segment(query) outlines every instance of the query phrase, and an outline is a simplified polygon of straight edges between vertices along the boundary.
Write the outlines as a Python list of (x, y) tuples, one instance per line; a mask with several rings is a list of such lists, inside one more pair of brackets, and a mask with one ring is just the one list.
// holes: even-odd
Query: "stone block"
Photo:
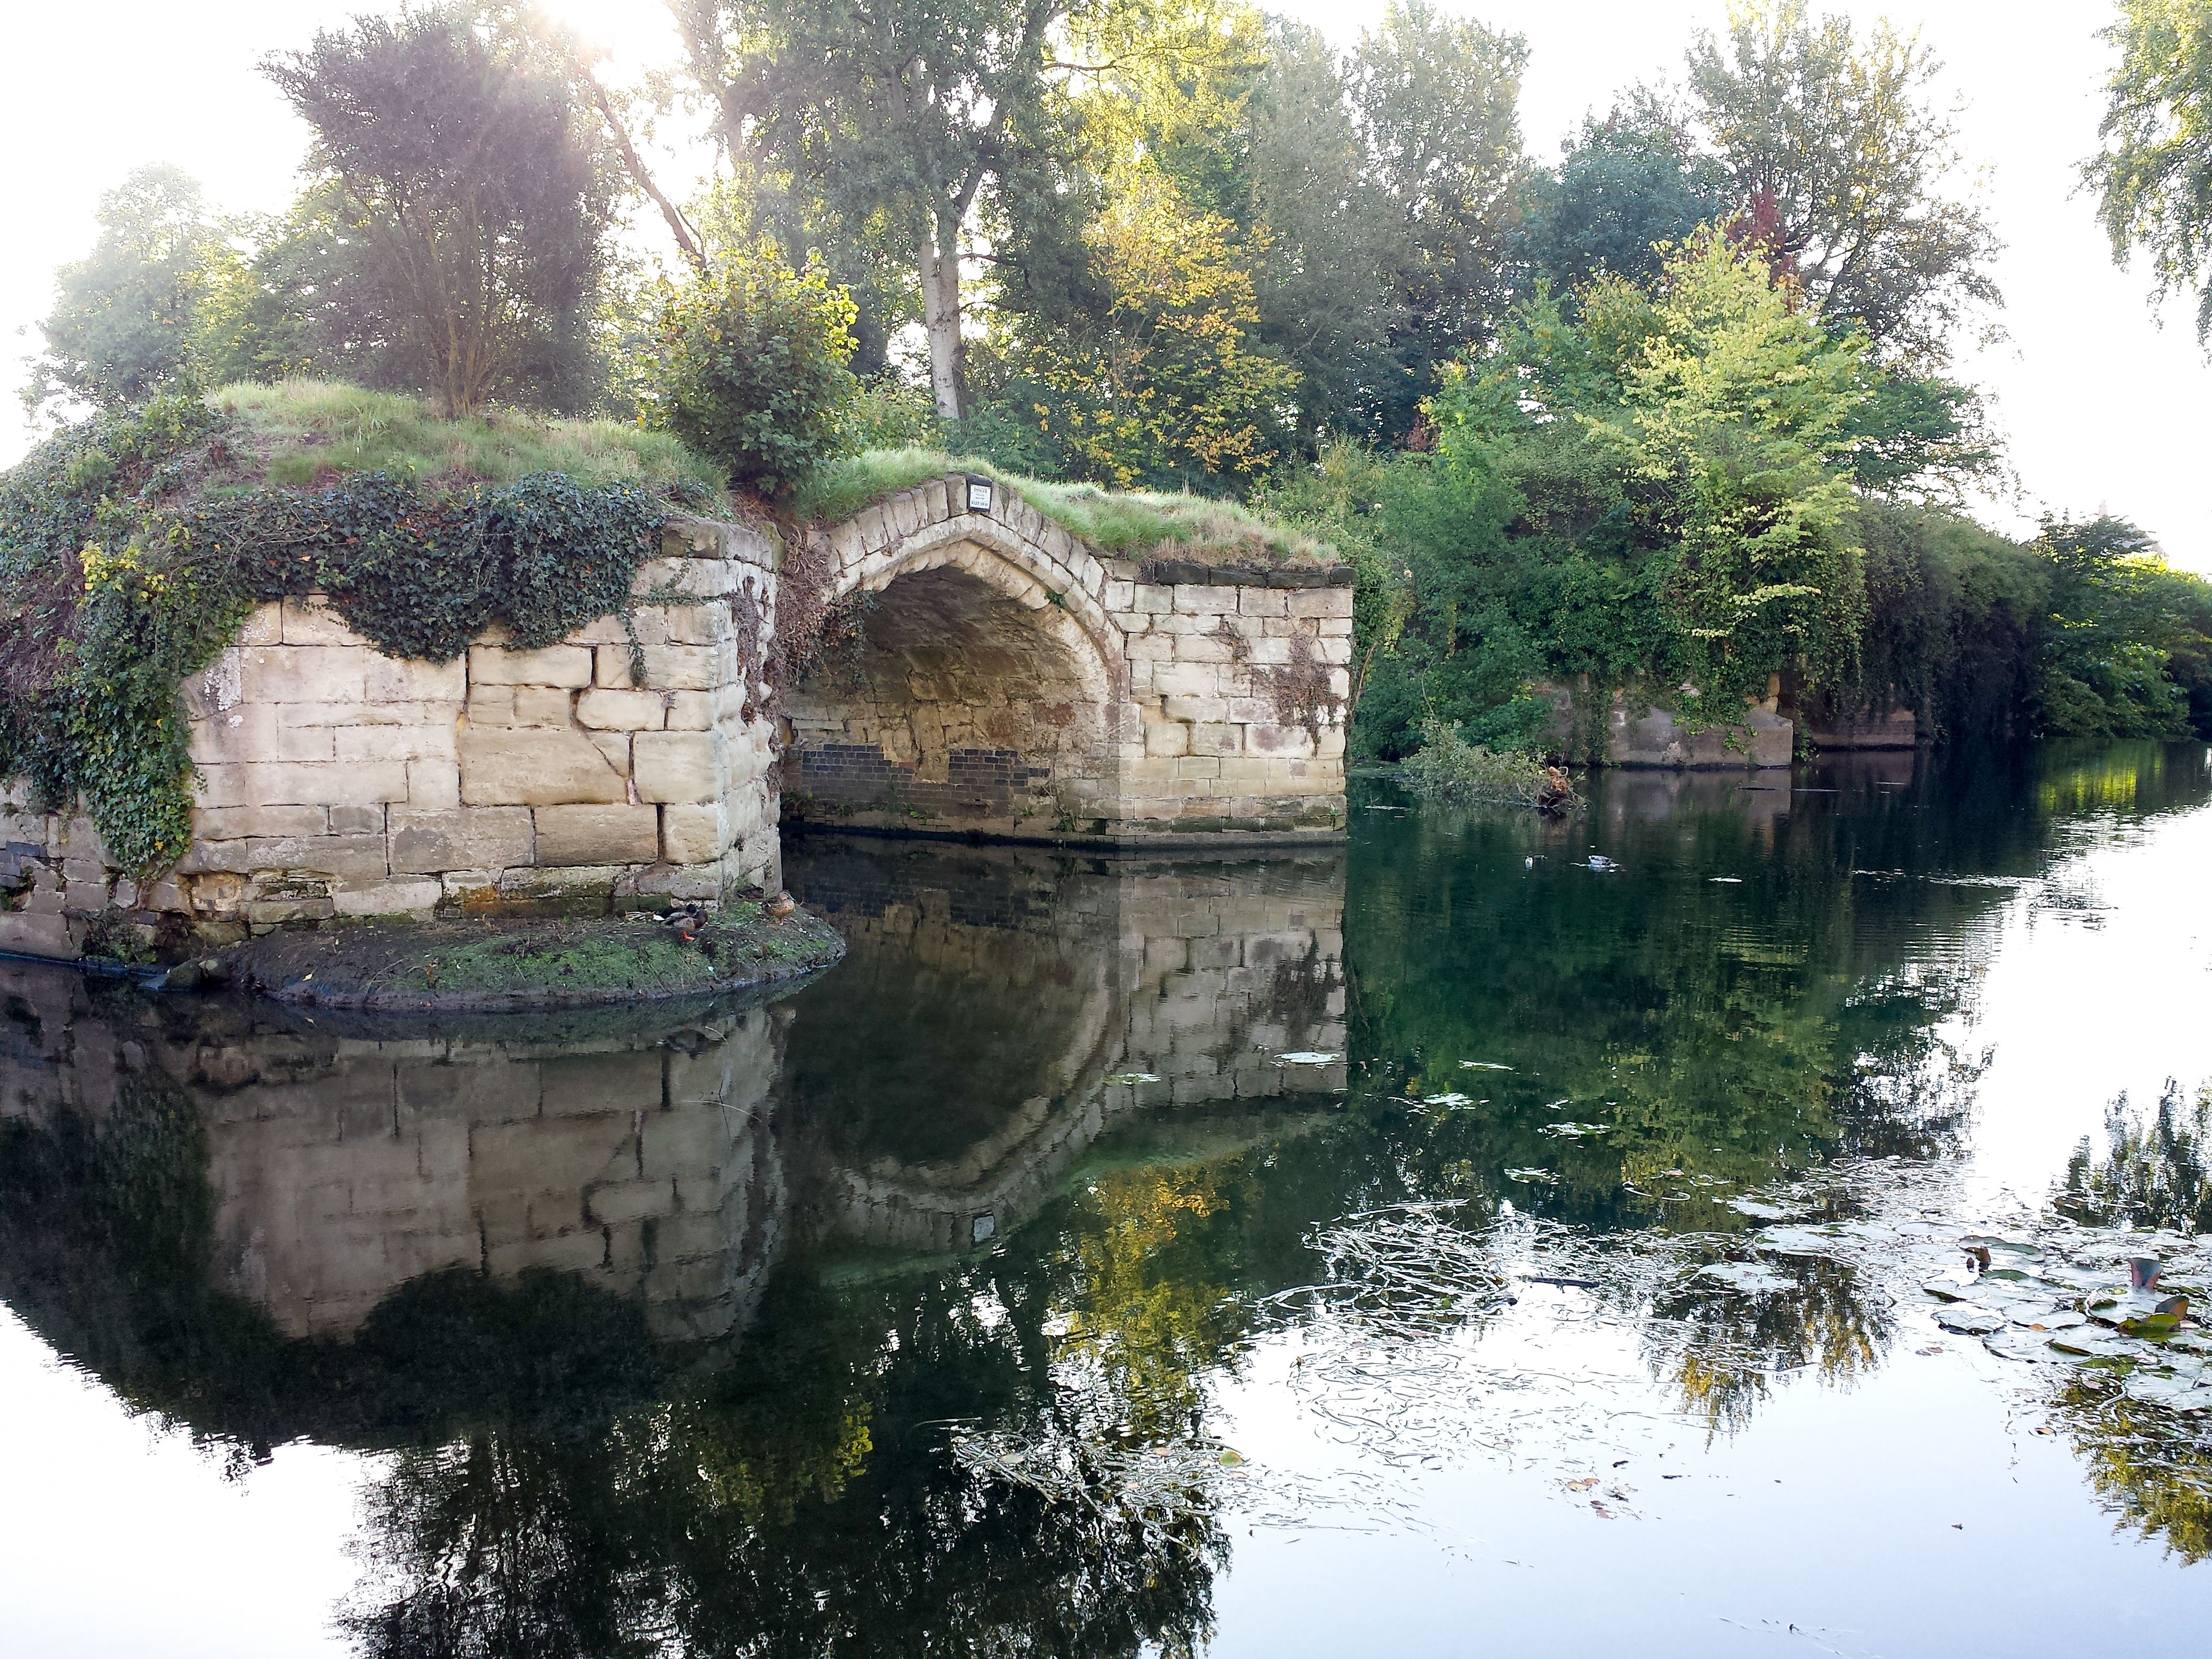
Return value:
[(1295, 590), (1287, 592), (1287, 614), (1293, 618), (1315, 618), (1352, 616), (1352, 590), (1347, 587)]
[(255, 605), (232, 642), (234, 647), (276, 646), (283, 643), (283, 605), (281, 601), (265, 601)]
[(686, 690), (668, 692), (665, 726), (670, 731), (707, 731), (716, 723), (717, 703), (725, 699), (725, 694), (741, 706), (740, 688), (725, 686), (714, 692)]
[(1172, 719), (1146, 722), (1144, 733), (1146, 756), (1153, 757), (1173, 757), (1183, 756), (1189, 751), (1190, 726)]
[(377, 654), (365, 670), (365, 693), (371, 703), (459, 702), (468, 693), (467, 662), (462, 658), (440, 665), (416, 659), (398, 659)]
[(436, 879), (402, 880), (359, 885), (345, 884), (333, 893), (331, 902), (336, 915), (342, 916), (371, 916), (428, 914), (442, 896), (442, 884)]
[(376, 653), (366, 647), (298, 647), (279, 646), (242, 648), (239, 653), (240, 697), (244, 703), (334, 702), (353, 704), (364, 701), (367, 673)]
[(380, 882), (388, 875), (386, 837), (381, 833), (252, 838), (246, 843), (249, 868), (311, 872), (358, 882)]
[(542, 726), (567, 727), (572, 724), (572, 702), (569, 691), (558, 686), (516, 686), (514, 695), (514, 722), (517, 726)]
[(571, 866), (653, 863), (659, 857), (659, 831), (657, 810), (652, 805), (561, 805), (540, 807), (535, 810), (536, 863), (541, 866)]
[(79, 953), (67, 919), (60, 914), (43, 915), (19, 912), (0, 913), (0, 949), (19, 951), (26, 954), (74, 959)]
[[(381, 806), (339, 806), (329, 810), (329, 833), (342, 835), (383, 834), (385, 830), (385, 808)], [(319, 831), (267, 831), (271, 835), (316, 833)]]
[(406, 762), (408, 787), (407, 805), (425, 810), (452, 810), (459, 807), (459, 768), (457, 760), (419, 759)]
[(577, 698), (574, 710), (576, 720), (585, 727), (595, 730), (647, 731), (662, 729), (666, 713), (662, 696), (656, 691), (596, 688), (583, 691)]
[(191, 721), (187, 731), (191, 757), (198, 763), (244, 763), (276, 758), (278, 727), (277, 708), (273, 704), (258, 703), (213, 713)]
[(531, 811), (520, 806), (432, 811), (396, 806), (389, 811), (390, 867), (394, 873), (434, 874), (453, 870), (493, 870), (530, 864), (533, 857), (533, 830)]
[(516, 724), (514, 688), (499, 684), (495, 686), (471, 686), (465, 705), (465, 716), (471, 725), (483, 727), (511, 727)]
[(629, 799), (625, 781), (584, 733), (574, 729), (538, 728), (480, 729), (472, 726), (459, 734), (458, 744), (461, 800), (466, 805), (531, 805), (623, 803)]
[[(213, 841), (259, 837), (322, 836), (333, 828), (327, 810), (322, 806), (291, 805), (270, 806), (257, 805), (200, 809), (194, 811), (192, 830), (195, 841)], [(341, 810), (377, 811), (376, 808), (349, 808)]]
[(289, 646), (360, 646), (368, 644), (322, 599), (312, 598), (287, 598), (280, 602), (282, 642)]
[(1243, 726), (1224, 722), (1194, 723), (1191, 726), (1190, 750), (1191, 754), (1218, 757), (1237, 755), (1241, 753)]
[(1158, 615), (1173, 612), (1176, 609), (1175, 596), (1176, 590), (1171, 587), (1137, 583), (1133, 588), (1133, 603), (1130, 608), (1138, 611)]
[(218, 799), (211, 793), (201, 803), (207, 805), (370, 805), (407, 799), (406, 765), (402, 762), (333, 763), (270, 763), (241, 767), (215, 767), (204, 769), (211, 792), (216, 787), (218, 774), (228, 775), (222, 783), (235, 798)]
[(672, 865), (708, 864), (720, 857), (730, 843), (729, 827), (725, 811), (720, 805), (671, 805), (661, 808), (661, 860)]
[(533, 651), (513, 651), (496, 647), (478, 645), (470, 647), (467, 674), (471, 684), (574, 687), (588, 686), (592, 681), (592, 651), (581, 646), (557, 645)]
[(1218, 671), (1208, 664), (1176, 662), (1154, 664), (1152, 678), (1153, 689), (1162, 696), (1206, 697), (1218, 695), (1220, 684)]
[[(646, 685), (653, 689), (710, 690), (724, 678), (720, 670), (720, 652), (717, 647), (698, 646), (648, 645), (643, 648), (647, 671)], [(597, 685), (618, 689), (631, 686), (628, 647), (598, 647)]]
[(1237, 589), (1237, 612), (1246, 617), (1285, 617), (1288, 615), (1287, 605), (1288, 594), (1285, 591), (1254, 586), (1244, 586)]
[(1239, 588), (1230, 585), (1182, 584), (1172, 588), (1175, 611), (1188, 615), (1215, 616), (1224, 613), (1234, 614), (1239, 610)]
[(631, 748), (632, 733), (620, 731), (594, 731), (586, 734), (590, 741), (599, 752), (608, 765), (626, 780), (632, 775)]
[(336, 759), (341, 762), (378, 762), (432, 759), (453, 760), (456, 756), (456, 733), (450, 720), (427, 726), (370, 726), (340, 729), (326, 733), (333, 741)]
[(638, 796), (641, 800), (681, 804), (710, 802), (720, 798), (720, 774), (715, 735), (710, 732), (640, 732), (633, 741), (634, 772)]

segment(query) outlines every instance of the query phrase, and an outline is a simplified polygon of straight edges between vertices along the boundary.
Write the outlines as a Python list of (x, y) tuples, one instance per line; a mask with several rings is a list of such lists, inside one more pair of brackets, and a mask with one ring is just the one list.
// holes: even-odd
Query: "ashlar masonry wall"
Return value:
[(447, 665), (387, 658), (316, 600), (260, 605), (234, 642), (183, 690), (198, 782), (192, 848), (176, 869), (144, 893), (112, 865), (88, 818), (11, 812), (0, 821), (0, 884), (14, 889), (0, 921), (0, 947), (74, 955), (90, 917), (113, 909), (158, 931), (180, 923), (216, 939), (289, 921), (349, 915), (551, 911), (591, 913), (780, 884), (774, 732), (763, 671), (774, 627), (774, 544), (744, 526), (679, 521), (635, 586), (637, 595), (681, 593), (694, 603), (640, 605), (631, 621), (646, 672), (633, 684), (631, 630), (611, 616), (544, 649), (519, 652), (488, 638)]

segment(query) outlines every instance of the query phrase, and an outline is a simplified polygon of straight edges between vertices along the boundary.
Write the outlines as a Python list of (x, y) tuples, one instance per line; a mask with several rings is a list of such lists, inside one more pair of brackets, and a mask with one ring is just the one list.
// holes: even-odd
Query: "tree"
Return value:
[(1331, 432), (1382, 438), (1404, 377), (1392, 343), (1406, 325), (1398, 279), (1405, 241), (1401, 208), (1375, 179), (1366, 144), (1349, 104), (1342, 64), (1317, 29), (1277, 19), (1272, 27), (1267, 70), (1253, 96), (1250, 146), (1253, 209), (1267, 233), (1269, 258), (1254, 262), (1262, 339), (1300, 374), (1300, 426), (1309, 445)]
[(856, 236), (872, 229), (918, 280), (934, 398), (941, 416), (957, 420), (965, 410), (960, 363), (963, 237), (979, 198), (1024, 150), (1024, 133), (1042, 125), (1054, 73), (1054, 33), (1069, 16), (1068, 0), (787, 0), (764, 12), (711, 0), (688, 0), (678, 8), (691, 76), (716, 110), (721, 145), (735, 167), (763, 164)]
[(1648, 286), (1657, 282), (1663, 258), (1662, 246), (1682, 245), (1699, 227), (1729, 218), (1734, 204), (1731, 180), (1717, 160), (1699, 151), (1686, 122), (1656, 96), (1639, 90), (1603, 119), (1586, 117), (1580, 135), (1566, 142), (1557, 169), (1537, 169), (1529, 179), (1520, 242), (1533, 276), (1564, 297), (1599, 276), (1613, 276)]
[(1350, 93), (1376, 183), (1395, 206), (1402, 243), (1395, 278), (1401, 319), (1395, 340), (1402, 374), (1394, 389), (1393, 434), (1411, 427), (1419, 399), (1434, 387), (1437, 365), (1493, 337), (1510, 301), (1508, 254), (1523, 165), (1517, 117), (1518, 92), (1528, 55), (1524, 40), (1439, 15), (1427, 0), (1391, 0), (1379, 30), (1364, 35), (1350, 65)]
[(33, 412), (58, 402), (114, 410), (142, 401), (181, 375), (207, 376), (211, 322), (223, 287), (235, 282), (244, 262), (221, 226), (207, 216), (198, 184), (173, 166), (139, 167), (102, 198), (95, 217), (100, 234), (89, 255), (58, 271), (55, 310), (40, 325), (46, 343), (23, 396)]
[(2197, 325), (2199, 343), (2212, 347), (2212, 0), (2120, 0), (2120, 19), (2103, 33), (2122, 54), (2107, 83), (2108, 104), (2100, 131), (2103, 148), (2083, 166), (2083, 178), (2100, 193), (2100, 217), (2111, 240), (2115, 261), (2124, 265), (2135, 247), (2148, 252), (2158, 295), (2200, 289)]
[(2126, 520), (2104, 515), (2084, 523), (2046, 520), (2036, 550), (2048, 561), (2050, 584), (2038, 700), (2041, 729), (2051, 735), (2179, 738), (2190, 734), (2193, 713), (2201, 722), (2212, 705), (2212, 584), (2167, 568), (2148, 535)]
[(568, 407), (582, 402), (589, 349), (582, 315), (597, 283), (612, 203), (578, 122), (565, 67), (538, 63), (518, 40), (495, 39), (459, 9), (358, 18), (350, 31), (319, 33), (308, 51), (265, 61), (264, 70), (314, 130), (309, 165), (331, 193), (337, 234), (350, 257), (331, 275), (367, 295), (356, 312), (381, 313), (416, 383), (439, 392), (450, 416), (467, 415), (501, 392)]
[(1705, 33), (1688, 55), (1690, 86), (1741, 213), (1736, 234), (1759, 241), (1835, 327), (1856, 323), (1881, 356), (1924, 369), (1947, 362), (1950, 334), (1978, 309), (2002, 304), (1985, 268), (2000, 245), (1977, 207), (1941, 193), (1959, 160), (1953, 121), (1928, 105), (1925, 94), (1940, 67), (1928, 50), (1881, 22), (1861, 40), (1843, 16), (1809, 21), (1802, 0), (1751, 0), (1733, 12), (1725, 40)]
[(1091, 233), (1097, 267), (1112, 298), (1102, 323), (1051, 330), (1028, 347), (1022, 370), (1043, 390), (1036, 405), (1043, 426), (1073, 472), (1114, 484), (1170, 483), (1192, 473), (1248, 481), (1264, 472), (1279, 453), (1297, 373), (1259, 349), (1257, 303), (1226, 220), (1191, 210), (1170, 180), (1146, 170), (1119, 191)]

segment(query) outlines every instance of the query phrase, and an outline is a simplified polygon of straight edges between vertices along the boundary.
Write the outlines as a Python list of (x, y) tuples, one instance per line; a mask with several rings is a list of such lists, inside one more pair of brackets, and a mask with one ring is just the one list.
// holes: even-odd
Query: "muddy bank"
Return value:
[(595, 1005), (723, 993), (801, 975), (838, 961), (846, 947), (834, 927), (801, 908), (778, 918), (759, 902), (737, 902), (714, 911), (588, 918), (493, 918), (425, 921), (325, 922), (311, 928), (278, 930), (170, 971), (172, 988), (227, 987), (297, 1004), (388, 1012), (495, 1011)]

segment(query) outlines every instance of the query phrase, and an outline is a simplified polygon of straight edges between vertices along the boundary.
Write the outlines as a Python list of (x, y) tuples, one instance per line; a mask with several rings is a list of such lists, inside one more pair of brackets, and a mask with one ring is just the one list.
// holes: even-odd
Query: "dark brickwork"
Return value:
[(948, 756), (946, 781), (918, 781), (912, 763), (890, 762), (877, 745), (817, 743), (799, 748), (797, 791), (811, 801), (814, 816), (836, 817), (840, 811), (893, 811), (952, 821), (1010, 818), (1034, 803), (1035, 792), (1050, 783), (1051, 769), (1027, 763), (1017, 750), (956, 747)]

